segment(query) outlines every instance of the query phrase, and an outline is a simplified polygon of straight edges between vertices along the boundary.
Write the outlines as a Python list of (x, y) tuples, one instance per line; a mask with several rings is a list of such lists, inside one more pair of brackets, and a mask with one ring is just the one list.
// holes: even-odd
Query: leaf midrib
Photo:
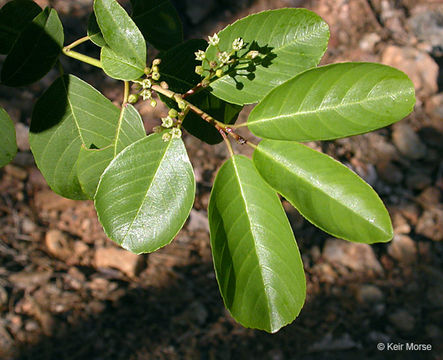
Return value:
[(155, 179), (159, 170), (160, 166), (168, 151), (170, 146), (174, 140), (170, 140), (166, 146), (162, 155), (158, 162), (158, 165), (148, 185), (144, 196), (130, 225), (129, 225), (125, 235), (123, 237), (121, 241), (122, 245), (125, 241), (130, 231), (142, 208), (151, 187), (151, 186)]
[(363, 100), (357, 102), (353, 102), (341, 103), (335, 106), (329, 106), (321, 108), (314, 110), (309, 110), (297, 111), (293, 113), (289, 114), (283, 114), (272, 117), (264, 118), (258, 120), (248, 121), (248, 124), (255, 125), (272, 121), (284, 119), (291, 119), (296, 117), (305, 115), (316, 114), (331, 111), (337, 111), (340, 109), (345, 109), (345, 108), (364, 104), (383, 99), (389, 96), (385, 94), (380, 96), (374, 97), (371, 98), (367, 97)]
[[(243, 205), (245, 209), (247, 216), (249, 227), (249, 232), (251, 233), (254, 247), (254, 253), (257, 260), (263, 291), (265, 295), (267, 308), (268, 308), (268, 313), (271, 314), (271, 309), (270, 302), (264, 283), (264, 279), (263, 274), (261, 270), (262, 265), (259, 258), (257, 254), (257, 247), (255, 241), (255, 235), (253, 231), (252, 223), (251, 222), (245, 195), (242, 185), (240, 181), (240, 175), (237, 166), (236, 162), (235, 157), (232, 157), (232, 162), (237, 181), (241, 196)], [(268, 318), (269, 324), (272, 328), (272, 323), (270, 315), (268, 315), (269, 319)]]
[[(349, 210), (358, 217), (362, 219), (367, 223), (373, 227), (375, 227), (383, 233), (387, 233), (383, 229), (367, 220), (367, 219), (353, 209), (346, 206), (336, 199), (330, 196), (329, 193), (318, 187), (315, 187), (315, 189), (319, 190), (322, 194), (333, 202)], [(284, 163), (276, 161), (272, 156), (272, 155), (265, 150), (261, 147), (257, 147), (257, 150), (270, 159), (278, 166), (282, 167), (306, 184), (312, 187), (314, 187), (304, 176), (300, 176), (295, 173)], [(330, 158), (338, 164), (344, 166), (334, 159)], [(287, 196), (276, 189), (275, 190), (280, 193), (285, 197)], [(298, 207), (293, 204), (293, 206), (297, 208), (298, 211), (302, 212)], [(310, 218), (306, 217), (311, 223), (314, 223)], [(359, 177), (357, 180), (362, 181)]]

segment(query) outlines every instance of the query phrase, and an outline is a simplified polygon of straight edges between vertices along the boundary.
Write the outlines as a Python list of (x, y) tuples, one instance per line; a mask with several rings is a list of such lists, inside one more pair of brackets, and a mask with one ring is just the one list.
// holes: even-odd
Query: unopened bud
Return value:
[(149, 75), (151, 71), (150, 67), (145, 67), (144, 72), (145, 75)]
[(157, 101), (153, 99), (152, 99), (150, 103), (150, 104), (154, 109), (157, 105)]
[(153, 67), (152, 65), (152, 72), (159, 72), (159, 70), (158, 66), (154, 65)]
[(177, 100), (177, 104), (179, 108), (179, 109), (184, 110), (186, 108), (186, 104), (185, 101), (181, 100)]
[(170, 109), (168, 113), (168, 115), (172, 118), (174, 118), (178, 116), (178, 114), (177, 110), (173, 109)]
[(169, 85), (164, 81), (163, 80), (160, 84), (160, 85), (162, 88), (167, 90), (168, 88), (169, 90)]
[(137, 94), (130, 94), (128, 98), (128, 103), (129, 103), (133, 104), (137, 102), (139, 98), (139, 95)]
[(154, 66), (162, 64), (161, 63), (161, 59), (154, 59), (152, 63)]
[(216, 76), (219, 77), (221, 77), (223, 74), (223, 70), (222, 69), (218, 69), (216, 72)]
[(203, 75), (202, 74), (204, 71), (203, 67), (201, 66), (196, 66), (195, 69), (195, 73), (199, 75)]
[(210, 82), (210, 80), (206, 78), (204, 79), (203, 79), (201, 83), (202, 85), (202, 87), (206, 87), (209, 86)]
[(160, 73), (156, 72), (153, 72), (152, 75), (152, 79), (156, 81), (160, 79)]
[(254, 50), (253, 51), (249, 51), (246, 56), (249, 59), (255, 59), (259, 54), (259, 52)]

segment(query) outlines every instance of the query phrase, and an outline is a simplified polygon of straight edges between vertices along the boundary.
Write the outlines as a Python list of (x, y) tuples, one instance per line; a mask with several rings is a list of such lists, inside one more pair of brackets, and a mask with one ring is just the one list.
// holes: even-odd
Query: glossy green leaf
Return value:
[(13, 86), (23, 86), (37, 81), (49, 72), (56, 62), (61, 51), (64, 39), (63, 28), (56, 11), (52, 9), (47, 8), (34, 18), (19, 35), (4, 63), (1, 74), (1, 80), (4, 85)]
[[(226, 101), (242, 105), (260, 101), (270, 90), (299, 73), (317, 65), (326, 50), (329, 37), (328, 25), (316, 14), (306, 9), (277, 9), (248, 16), (223, 29), (219, 34), (220, 42), (218, 48), (222, 51), (230, 52), (234, 39), (242, 37), (246, 44), (244, 49), (238, 52), (239, 57), (252, 50), (257, 50), (261, 54), (253, 61), (244, 61), (233, 67), (226, 67), (226, 75), (212, 82), (213, 94)], [(214, 46), (209, 46), (206, 52), (206, 57), (210, 60), (216, 60), (219, 50)]]
[(119, 117), (119, 109), (89, 84), (72, 75), (66, 75), (56, 80), (37, 102), (33, 112), (30, 131), (30, 145), (37, 165), (51, 188), (57, 193), (63, 196), (74, 199), (83, 199), (87, 198), (80, 185), (77, 175), (77, 163), (80, 150), (83, 144), (86, 148), (104, 148), (113, 142), (116, 134), (116, 130)]
[(118, 125), (117, 123), (115, 139), (112, 144), (102, 149), (89, 149), (82, 145), (79, 155), (77, 165), (77, 174), (83, 190), (91, 199), (94, 197), (100, 176), (109, 164), (124, 148), (141, 139), (146, 135), (142, 120), (136, 109), (132, 105), (128, 104), (121, 109)]
[(42, 10), (36, 3), (30, 0), (14, 0), (5, 4), (0, 10), (0, 54), (7, 54), (11, 50), (14, 43), (22, 31)]
[(414, 86), (408, 77), (401, 71), (384, 65), (372, 63), (340, 63), (316, 68), (307, 71), (286, 82), (269, 93), (260, 104), (255, 107), (248, 119), (248, 127), (256, 136), (269, 139), (307, 141), (335, 139), (368, 132), (388, 125), (400, 120), (412, 111), (415, 103)]
[[(172, 91), (179, 93), (184, 93), (199, 83), (201, 79), (194, 71), (196, 65), (198, 65), (194, 52), (205, 48), (207, 44), (204, 40), (198, 39), (194, 39), (181, 44), (166, 52), (159, 55), (162, 60), (160, 67), (161, 81), (166, 81)], [(228, 103), (214, 96), (205, 89), (194, 95), (188, 97), (187, 100), (218, 120), (228, 124), (233, 124), (237, 119), (238, 115), (242, 108), (241, 106)], [(210, 144), (215, 144), (221, 142), (222, 138), (214, 126), (206, 122), (193, 112), (189, 112), (183, 123), (183, 127), (190, 133), (200, 139)], [(162, 98), (170, 107), (175, 107), (175, 102)]]
[(195, 193), (195, 185), (194, 174), (182, 140), (174, 139), (168, 142), (163, 142), (161, 134), (153, 134), (140, 140), (124, 149), (110, 164), (102, 175), (95, 196), (95, 205), (99, 219), (108, 237), (126, 249), (136, 253), (152, 252), (171, 242), (186, 221), (193, 204)]
[(169, 0), (131, 0), (132, 8), (133, 8), (132, 17), (145, 38), (152, 45), (159, 50), (167, 50), (179, 44), (183, 41), (183, 32), (180, 18), (175, 8)]
[(2, 167), (9, 163), (14, 157), (17, 152), (16, 135), (14, 125), (12, 121), (5, 110), (0, 107), (0, 167)]
[(143, 75), (146, 64), (146, 44), (142, 34), (133, 21), (116, 0), (94, 0), (94, 10), (97, 22), (101, 30), (104, 39), (107, 45), (102, 48), (101, 56), (101, 60), (104, 71), (110, 76), (117, 79), (126, 80), (135, 80)]
[(389, 214), (375, 191), (357, 175), (342, 164), (328, 156), (296, 142), (266, 140), (261, 142), (255, 151), (253, 158), (255, 166), (266, 181), (292, 204), (307, 219), (318, 227), (334, 236), (351, 241), (365, 243), (385, 242), (392, 239), (393, 232)]
[(253, 165), (252, 161), (242, 156), (235, 155), (222, 166), (216, 177), (210, 199), (208, 210), (212, 250), (216, 275), (225, 305), (236, 320), (244, 326), (275, 332), (295, 319), (304, 304), (306, 288), (303, 266), (295, 239), (278, 196), (262, 179)]
[(106, 43), (104, 39), (99, 26), (94, 12), (92, 12), (90, 16), (88, 21), (87, 34), (90, 38), (91, 41), (95, 44), (100, 47), (102, 47), (106, 45)]

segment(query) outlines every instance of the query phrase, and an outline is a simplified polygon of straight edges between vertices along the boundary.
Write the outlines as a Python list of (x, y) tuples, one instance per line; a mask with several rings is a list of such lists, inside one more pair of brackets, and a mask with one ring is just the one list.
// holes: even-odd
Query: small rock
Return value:
[(28, 175), (26, 171), (26, 170), (23, 169), (17, 166), (10, 164), (9, 164), (4, 167), (5, 172), (15, 178), (22, 181), (26, 179)]
[(420, 11), (413, 15), (408, 21), (411, 28), (414, 34), (418, 39), (427, 43), (432, 47), (434, 55), (441, 56), (441, 52), (443, 51), (443, 12), (436, 9), (431, 10)]
[(82, 241), (75, 241), (74, 244), (73, 248), (76, 255), (79, 256), (80, 256), (86, 253), (89, 249), (88, 245), (86, 244)]
[(426, 154), (426, 147), (421, 141), (419, 137), (415, 132), (408, 124), (404, 123), (398, 123), (392, 128), (394, 128), (392, 136), (394, 144), (401, 153), (405, 156), (409, 158), (414, 160), (423, 158)]
[(416, 90), (424, 96), (429, 96), (436, 93), (438, 90), (438, 84), (437, 82), (439, 70), (438, 66), (431, 56), (424, 52), (412, 47), (401, 47), (390, 45), (385, 48), (382, 55), (382, 63), (392, 66), (401, 70), (407, 74), (414, 84)]
[(15, 126), (16, 134), (17, 146), (20, 151), (26, 151), (30, 150), (29, 137), (29, 127), (21, 123), (16, 123)]
[(381, 36), (376, 33), (368, 33), (363, 36), (359, 43), (359, 46), (361, 50), (371, 53), (374, 52), (375, 45), (381, 40)]
[(192, 209), (190, 215), (190, 219), (187, 227), (189, 231), (205, 230), (205, 231), (209, 232), (209, 225), (207, 216), (205, 211), (198, 211), (194, 209)]
[(59, 259), (64, 260), (69, 259), (72, 255), (72, 247), (68, 238), (67, 235), (60, 231), (55, 229), (49, 230), (46, 234), (45, 239), (45, 243), (48, 250), (50, 254)]
[(1, 322), (0, 324), (0, 358), (3, 359), (7, 360), (12, 359), (10, 360), (17, 358), (16, 355), (16, 350), (14, 345), (14, 341), (10, 334)]
[(125, 274), (130, 277), (136, 277), (138, 270), (140, 257), (135, 254), (125, 250), (112, 247), (107, 248), (98, 248), (95, 253), (95, 263), (96, 267), (101, 268), (114, 268), (119, 270)]
[(21, 289), (27, 289), (25, 290), (30, 291), (34, 288), (46, 283), (50, 278), (53, 272), (30, 272), (23, 271), (11, 274), (8, 279), (11, 284), (15, 287)]
[(208, 312), (205, 306), (201, 303), (197, 301), (193, 301), (189, 307), (189, 311), (193, 314), (191, 318), (200, 325), (203, 325), (206, 321), (208, 316)]
[(405, 310), (401, 309), (399, 309), (393, 313), (388, 316), (389, 321), (400, 331), (409, 332), (413, 330), (415, 326), (415, 318)]
[(393, 239), (389, 245), (387, 250), (389, 255), (400, 263), (407, 265), (415, 262), (417, 257), (417, 250), (414, 242), (409, 236), (403, 235), (395, 235)]
[(323, 256), (325, 260), (331, 263), (335, 263), (349, 268), (357, 272), (373, 271), (376, 273), (382, 273), (383, 270), (372, 249), (368, 244), (354, 243), (338, 239), (328, 239), (323, 250)]
[(360, 302), (368, 304), (372, 304), (381, 302), (384, 298), (383, 292), (377, 286), (368, 284), (364, 284), (366, 285), (361, 285), (357, 290), (357, 298)]
[(403, 215), (399, 212), (395, 212), (393, 215), (393, 223), (394, 233), (397, 234), (409, 234), (411, 230), (411, 228), (409, 224)]
[(8, 294), (6, 290), (3, 286), (0, 285), (0, 311), (7, 306), (8, 302)]
[(443, 131), (443, 121), (442, 123), (443, 115), (443, 93), (440, 93), (433, 96), (426, 101), (425, 106), (425, 110), (426, 112), (430, 117), (434, 126), (441, 132)]
[(23, 219), (21, 224), (22, 232), (25, 234), (31, 234), (35, 232), (37, 228), (36, 224), (30, 219), (26, 217), (24, 218)]
[(415, 230), (417, 234), (425, 236), (435, 241), (443, 241), (443, 208), (435, 207), (428, 210), (424, 211), (422, 215), (419, 219)]
[(421, 192), (417, 199), (417, 201), (421, 204), (423, 208), (428, 209), (432, 208), (436, 206), (440, 203), (441, 198), (441, 194), (440, 190), (436, 187), (429, 187), (427, 188)]

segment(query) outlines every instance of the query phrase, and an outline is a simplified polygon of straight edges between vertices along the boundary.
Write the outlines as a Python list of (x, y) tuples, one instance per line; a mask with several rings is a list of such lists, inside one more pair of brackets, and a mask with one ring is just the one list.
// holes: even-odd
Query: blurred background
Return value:
[[(197, 181), (197, 197), (189, 220), (172, 244), (150, 255), (137, 256), (119, 248), (106, 238), (99, 224), (91, 201), (74, 201), (62, 198), (50, 190), (34, 163), (27, 140), (32, 108), (36, 100), (58, 75), (54, 70), (38, 83), (23, 89), (0, 88), (0, 103), (15, 121), (19, 151), (13, 163), (0, 170), (0, 359), (123, 359), (127, 360), (180, 359), (356, 359), (443, 359), (443, 205), (441, 201), (443, 186), (443, 75), (443, 1), (436, 0), (176, 0), (175, 4), (183, 20), (186, 38), (204, 38), (243, 16), (267, 9), (286, 7), (305, 7), (318, 13), (331, 27), (331, 40), (322, 64), (343, 61), (373, 61), (390, 65), (405, 71), (415, 84), (418, 99), (415, 111), (406, 119), (395, 125), (375, 132), (342, 140), (308, 144), (342, 161), (372, 185), (387, 205), (393, 221), (395, 236), (391, 243), (371, 246), (334, 239), (309, 224), (284, 200), (284, 205), (300, 247), (307, 277), (307, 301), (299, 317), (290, 325), (273, 335), (241, 327), (227, 313), (219, 294), (212, 264), (206, 211), (212, 182), (219, 167), (227, 155), (224, 145), (209, 146), (188, 135), (184, 137), (194, 168)], [(58, 12), (65, 28), (66, 45), (84, 35), (93, 0), (37, 0), (40, 6), (52, 5)], [(63, 57), (65, 70), (89, 82), (118, 104), (122, 97), (122, 85), (93, 67)], [(379, 342), (432, 344), (432, 351), (378, 351)], [(137, 105), (149, 131), (167, 111), (162, 105), (153, 109), (145, 102)], [(98, 49), (91, 44), (82, 44), (79, 51), (98, 58)], [(249, 155), (249, 149), (236, 145), (235, 151)], [(239, 121), (245, 121), (251, 106), (241, 113)]]

